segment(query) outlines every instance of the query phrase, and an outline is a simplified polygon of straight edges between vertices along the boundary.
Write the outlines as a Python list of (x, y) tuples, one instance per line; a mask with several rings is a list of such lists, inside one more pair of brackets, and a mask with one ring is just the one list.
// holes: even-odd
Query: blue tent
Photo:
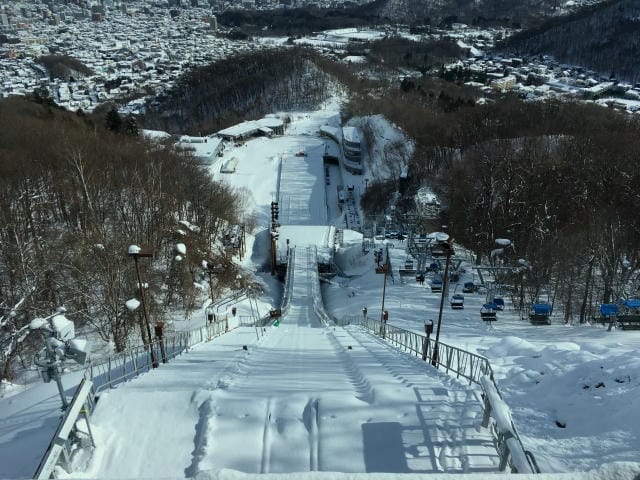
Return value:
[(532, 308), (532, 313), (536, 315), (549, 315), (551, 312), (552, 308), (550, 304), (546, 303), (540, 303), (538, 304), (533, 304), (531, 310)]
[(618, 306), (615, 304), (602, 304), (600, 307), (600, 312), (602, 316), (608, 316), (617, 315), (619, 312)]
[(622, 304), (627, 308), (632, 309), (636, 309), (640, 308), (640, 299), (628, 299), (622, 302)]

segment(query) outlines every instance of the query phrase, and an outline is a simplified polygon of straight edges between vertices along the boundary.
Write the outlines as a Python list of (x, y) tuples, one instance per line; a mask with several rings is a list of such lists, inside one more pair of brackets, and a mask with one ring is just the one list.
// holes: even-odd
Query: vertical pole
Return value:
[(439, 363), (438, 353), (439, 343), (439, 337), (441, 325), (443, 308), (447, 288), (448, 280), (448, 272), (450, 260), (451, 252), (450, 245), (446, 250), (446, 258), (442, 292), (437, 325), (436, 336), (433, 352), (432, 361), (432, 365), (437, 367)]
[(275, 248), (276, 242), (272, 231), (271, 240), (271, 275), (275, 274), (276, 255)]
[(61, 399), (62, 403), (62, 410), (66, 410), (69, 405), (66, 396), (63, 385), (62, 385), (60, 372), (57, 365), (53, 364), (48, 371), (52, 372), (56, 382)]
[(163, 335), (163, 329), (164, 325), (163, 322), (157, 322), (154, 328), (155, 329), (155, 333), (159, 343), (162, 360), (163, 363), (167, 363), (167, 359)]
[(153, 368), (156, 368), (158, 365), (154, 350), (153, 350), (151, 329), (147, 311), (145, 296), (140, 274), (138, 262), (138, 257), (134, 255), (133, 257), (135, 265), (136, 272), (140, 293), (146, 327), (150, 349), (151, 356)]
[(386, 289), (386, 287), (387, 269), (385, 264), (384, 271), (383, 289), (382, 296), (381, 317), (380, 316), (381, 326), (381, 330), (384, 319), (384, 312)]

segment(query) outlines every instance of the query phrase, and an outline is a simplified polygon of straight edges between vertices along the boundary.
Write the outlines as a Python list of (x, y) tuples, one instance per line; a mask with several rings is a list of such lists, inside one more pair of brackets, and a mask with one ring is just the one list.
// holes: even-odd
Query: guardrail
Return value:
[(310, 246), (308, 252), (310, 265), (313, 265), (313, 269), (311, 281), (311, 285), (314, 311), (325, 326), (333, 323), (333, 319), (325, 310), (320, 288), (320, 280), (317, 267), (317, 247), (313, 247), (312, 251)]
[(289, 249), (287, 265), (287, 270), (284, 283), (283, 290), (283, 294), (281, 306), (281, 310), (283, 315), (287, 313), (291, 299), (292, 293), (293, 271), (293, 267), (295, 259), (296, 249), (294, 247)]
[(82, 380), (68, 408), (41, 461), (34, 478), (43, 479), (53, 476), (55, 466), (61, 461), (64, 468), (68, 469), (71, 447), (70, 443), (76, 435), (69, 435), (71, 431), (76, 431), (75, 425), (81, 412), (84, 416), (91, 444), (93, 444), (89, 422), (89, 415), (93, 409), (94, 402), (100, 392), (137, 376), (174, 358), (191, 347), (225, 333), (225, 322), (213, 322), (208, 325), (191, 330), (167, 335), (160, 339), (156, 339), (150, 344), (131, 348), (111, 356), (96, 363), (92, 362), (87, 366)]
[(88, 416), (93, 407), (92, 384), (90, 380), (83, 378), (76, 391), (73, 398), (70, 403), (33, 477), (38, 480), (51, 478), (54, 473), (54, 469), (62, 456), (63, 467), (69, 472), (69, 465), (71, 446), (70, 437), (72, 437), (71, 433), (74, 432), (73, 437), (77, 438), (79, 436), (76, 424), (81, 413), (86, 423), (87, 430), (86, 434), (92, 446), (95, 446), (91, 432), (89, 423)]
[(85, 370), (84, 377), (92, 381), (94, 386), (93, 390), (96, 395), (106, 388), (111, 388), (146, 371), (158, 366), (160, 362), (165, 363), (170, 359), (172, 359), (192, 346), (209, 340), (225, 332), (224, 322), (213, 322), (205, 326), (187, 331), (166, 335), (162, 340), (156, 339), (151, 344), (134, 347), (114, 355), (110, 356), (106, 359), (97, 363), (90, 363)]
[[(511, 417), (509, 409), (497, 386), (489, 360), (485, 357), (439, 342), (436, 368), (443, 367), (448, 374), (453, 374), (458, 378), (463, 378), (480, 386), (483, 392), (484, 410), (483, 427), (491, 427), (496, 443), (496, 448), (500, 457), (500, 470), (504, 471), (508, 465), (513, 473), (541, 473), (534, 456), (530, 451), (525, 450)], [(375, 320), (361, 317), (345, 317), (345, 323), (358, 324), (399, 348), (416, 355), (426, 361), (431, 359), (435, 341), (423, 335)]]

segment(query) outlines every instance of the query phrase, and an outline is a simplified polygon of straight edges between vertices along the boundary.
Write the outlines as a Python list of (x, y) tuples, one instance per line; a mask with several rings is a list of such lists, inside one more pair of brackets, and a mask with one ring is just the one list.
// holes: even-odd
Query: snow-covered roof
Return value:
[(256, 121), (257, 124), (263, 127), (266, 127), (270, 129), (276, 129), (281, 128), (285, 125), (281, 119), (274, 117), (266, 117)]
[(240, 123), (219, 131), (218, 135), (223, 136), (234, 137), (232, 138), (238, 137), (238, 138), (252, 135), (257, 132), (260, 126), (256, 121), (246, 121), (241, 123)]
[(344, 140), (353, 143), (361, 143), (361, 137), (360, 130), (356, 127), (350, 126), (346, 126), (342, 128), (342, 132)]

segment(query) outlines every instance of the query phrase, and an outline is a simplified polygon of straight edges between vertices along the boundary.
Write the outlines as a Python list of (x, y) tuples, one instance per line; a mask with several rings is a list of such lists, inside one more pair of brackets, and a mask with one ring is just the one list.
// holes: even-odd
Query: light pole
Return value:
[(450, 261), (450, 257), (454, 254), (452, 246), (453, 242), (453, 238), (449, 238), (445, 241), (439, 241), (437, 245), (439, 247), (438, 252), (446, 257), (442, 291), (436, 331), (436, 335), (432, 357), (432, 365), (437, 367), (439, 363), (439, 337), (441, 326), (443, 308), (448, 285), (448, 272)]
[(143, 286), (141, 279), (138, 262), (138, 258), (153, 258), (153, 253), (152, 249), (143, 249), (135, 245), (130, 245), (128, 249), (128, 255), (134, 259), (135, 266), (138, 284), (140, 293), (143, 312), (150, 350), (151, 358), (153, 367), (156, 368), (158, 364), (152, 344), (152, 337), (150, 325)]
[[(380, 334), (383, 338), (385, 337), (386, 323), (388, 319), (388, 313), (385, 309), (385, 300), (386, 292), (387, 276), (389, 269), (390, 265), (388, 255), (388, 248), (387, 250), (387, 257), (384, 263), (381, 267), (384, 275), (383, 280), (383, 286), (382, 299), (381, 312), (380, 323), (381, 321), (380, 330)], [(366, 317), (366, 310), (365, 312), (365, 319)]]

